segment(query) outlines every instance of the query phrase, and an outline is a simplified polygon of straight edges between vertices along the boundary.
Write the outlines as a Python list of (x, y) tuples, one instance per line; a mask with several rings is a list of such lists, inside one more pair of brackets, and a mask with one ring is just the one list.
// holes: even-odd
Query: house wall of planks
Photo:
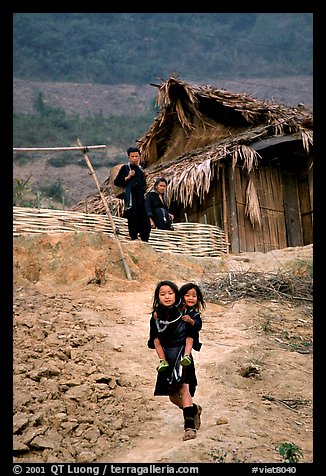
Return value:
[(249, 180), (247, 172), (243, 167), (238, 165), (233, 169), (230, 165), (225, 167), (225, 177), (226, 191), (223, 195), (222, 178), (221, 172), (214, 180), (209, 192), (201, 202), (195, 197), (191, 208), (179, 208), (176, 220), (184, 221), (185, 217), (192, 222), (214, 224), (222, 228), (230, 245), (229, 251), (233, 253), (242, 252), (267, 252), (274, 249), (282, 249), (287, 247), (304, 246), (313, 242), (312, 163), (307, 157), (296, 153), (285, 151), (282, 155), (274, 153), (268, 155), (254, 171), (255, 186), (258, 198), (261, 217), (261, 225), (253, 225), (246, 213), (246, 192)]

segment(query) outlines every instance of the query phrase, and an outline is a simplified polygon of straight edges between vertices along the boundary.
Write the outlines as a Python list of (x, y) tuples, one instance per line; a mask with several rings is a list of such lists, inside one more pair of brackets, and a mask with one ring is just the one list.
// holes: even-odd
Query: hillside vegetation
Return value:
[(198, 82), (219, 78), (233, 79), (237, 77), (248, 78), (312, 75), (312, 13), (14, 13), (14, 42), (14, 77), (23, 79), (64, 82), (84, 82), (102, 84), (146, 84), (176, 72), (186, 80)]

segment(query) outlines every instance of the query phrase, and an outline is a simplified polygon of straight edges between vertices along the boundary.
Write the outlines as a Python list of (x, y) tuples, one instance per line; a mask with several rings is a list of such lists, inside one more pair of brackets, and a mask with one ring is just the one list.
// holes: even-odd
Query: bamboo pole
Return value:
[(80, 146), (76, 147), (77, 146), (67, 147), (59, 147), (39, 148), (13, 148), (14, 153), (15, 152), (32, 152), (57, 151), (78, 150), (82, 150), (89, 149), (87, 150), (94, 149), (102, 149), (108, 147), (105, 145), (95, 145), (93, 146), (83, 146), (85, 147)]
[(123, 263), (128, 280), (132, 280), (130, 270), (127, 262), (125, 258), (124, 252), (118, 235), (116, 229), (116, 227), (105, 197), (102, 191), (99, 183), (97, 179), (96, 175), (86, 151), (87, 151), (87, 147), (83, 147), (79, 138), (77, 140), (78, 145), (83, 152), (83, 156), (92, 175), (96, 185), (105, 208), (107, 214), (111, 224), (113, 231), (119, 250)]

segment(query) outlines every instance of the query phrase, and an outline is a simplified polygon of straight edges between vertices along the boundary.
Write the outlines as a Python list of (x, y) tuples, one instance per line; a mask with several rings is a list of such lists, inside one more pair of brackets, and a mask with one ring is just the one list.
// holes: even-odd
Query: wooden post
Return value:
[(216, 206), (215, 191), (213, 188), (213, 198), (212, 196), (213, 202), (213, 208), (214, 224), (215, 226), (219, 226), (217, 224), (217, 219)]
[(228, 214), (227, 207), (226, 194), (225, 175), (225, 171), (224, 164), (222, 164), (221, 167), (222, 188), (222, 197), (223, 217), (223, 224), (227, 249), (227, 253), (229, 253), (229, 246), (230, 248), (229, 239), (229, 234), (228, 225), (227, 212)]
[(83, 151), (83, 155), (89, 169), (94, 180), (105, 208), (111, 224), (113, 231), (119, 250), (123, 263), (128, 280), (132, 280), (130, 270), (124, 254), (123, 249), (119, 237), (117, 233), (115, 224), (111, 213), (105, 197), (102, 191), (91, 163), (89, 158), (86, 152), (88, 147), (83, 147), (79, 138), (77, 140), (78, 145)]

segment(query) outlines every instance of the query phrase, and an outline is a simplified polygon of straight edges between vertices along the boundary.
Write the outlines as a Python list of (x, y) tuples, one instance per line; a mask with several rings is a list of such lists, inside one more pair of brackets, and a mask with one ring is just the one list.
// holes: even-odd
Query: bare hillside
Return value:
[[(33, 113), (33, 102), (39, 92), (43, 93), (45, 101), (64, 109), (67, 114), (78, 114), (82, 116), (93, 114), (101, 111), (105, 114), (123, 115), (128, 114), (142, 114), (148, 109), (150, 101), (156, 97), (157, 89), (149, 84), (143, 85), (122, 84), (118, 85), (104, 85), (85, 83), (61, 83), (33, 81), (13, 79), (13, 112), (28, 113)], [(265, 99), (288, 105), (295, 106), (299, 103), (303, 103), (312, 110), (313, 104), (313, 78), (309, 76), (299, 76), (297, 77), (248, 79), (244, 81), (235, 81), (207, 79), (207, 84), (211, 84), (219, 88), (237, 92), (245, 92), (259, 99)]]
[(148, 85), (138, 86), (130, 84), (123, 84), (116, 86), (85, 83), (64, 83), (46, 82), (22, 80), (13, 80), (13, 106), (14, 112), (27, 113), (33, 113), (33, 103), (39, 92), (43, 92), (44, 100), (65, 110), (66, 114), (77, 114), (81, 116), (86, 116), (101, 112), (106, 115), (110, 114), (114, 115), (139, 114), (143, 114), (148, 108), (150, 100), (155, 96), (156, 92), (152, 86)]

